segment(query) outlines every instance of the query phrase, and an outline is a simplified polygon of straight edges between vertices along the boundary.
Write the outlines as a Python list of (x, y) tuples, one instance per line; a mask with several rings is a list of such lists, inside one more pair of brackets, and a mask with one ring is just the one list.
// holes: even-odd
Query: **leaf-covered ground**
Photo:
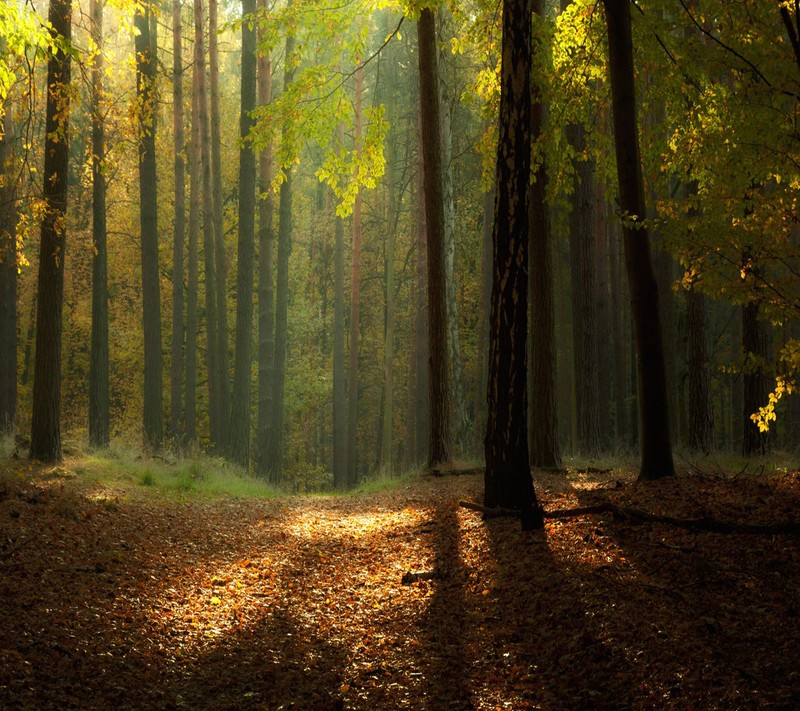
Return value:
[[(6, 475), (0, 488), (0, 707), (7, 709), (371, 709), (727, 709), (800, 707), (800, 541), (797, 537), (703, 533), (662, 525), (617, 521), (607, 515), (548, 521), (544, 532), (525, 533), (510, 519), (483, 521), (478, 513), (457, 507), (460, 499), (480, 500), (480, 476), (422, 478), (391, 492), (348, 497), (290, 498), (271, 500), (167, 501), (149, 496), (126, 497), (39, 470), (24, 477)], [(575, 475), (536, 480), (545, 508), (554, 509), (608, 501), (668, 515), (766, 523), (800, 519), (800, 474), (724, 479), (694, 476), (648, 485)], [(434, 578), (403, 584), (407, 572), (435, 572)]]

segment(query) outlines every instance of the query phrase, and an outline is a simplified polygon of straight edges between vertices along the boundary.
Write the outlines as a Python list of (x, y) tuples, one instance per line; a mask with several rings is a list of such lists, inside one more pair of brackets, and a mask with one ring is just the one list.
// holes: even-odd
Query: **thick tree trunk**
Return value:
[[(274, 377), (272, 385), (272, 411), (267, 448), (267, 469), (271, 481), (276, 484), (280, 482), (283, 456), (284, 391), (287, 350), (289, 270), (289, 259), (291, 251), (292, 229), (292, 173), (290, 166), (285, 168), (286, 176), (280, 187), (279, 198), (279, 223), (277, 253), (276, 298), (274, 355)], [(285, 44), (284, 93), (288, 91), (293, 80), (294, 70), (291, 60), (295, 45), (294, 35), (288, 35)]]
[[(197, 350), (199, 275), (199, 256), (200, 206), (202, 198), (202, 155), (200, 122), (201, 78), (201, 66), (200, 55), (203, 47), (197, 43), (199, 29), (202, 40), (202, 24), (196, 25), (194, 61), (192, 70), (191, 141), (189, 157), (190, 192), (188, 221), (187, 274), (186, 345), (185, 358), (185, 413), (184, 436), (185, 444), (192, 445), (196, 440), (197, 404)], [(195, 20), (199, 19), (195, 5)]]
[(635, 327), (639, 397), (641, 456), (640, 481), (674, 475), (669, 419), (664, 356), (659, 310), (658, 291), (650, 251), (648, 233), (642, 222), (647, 216), (638, 140), (630, 11), (630, 0), (604, 0), (607, 20), (614, 131), (619, 187), (619, 200), (624, 222), (623, 228), (626, 265)]
[(608, 215), (605, 186), (596, 180), (595, 201), (595, 251), (594, 255), (596, 280), (597, 348), (598, 387), (600, 448), (604, 452), (610, 452), (612, 443), (611, 403), (612, 399), (612, 378), (608, 376), (613, 372), (612, 340), (608, 337), (612, 333), (610, 301), (609, 266), (609, 242)]
[(256, 106), (256, 28), (246, 19), (255, 13), (255, 0), (242, 0), (242, 49), (241, 72), (240, 147), (238, 225), (239, 229), (237, 259), (237, 301), (235, 347), (234, 378), (231, 402), (231, 418), (229, 436), (229, 454), (233, 460), (245, 466), (249, 465), (250, 453), (250, 393), (252, 362), (253, 295), (253, 271), (255, 232), (255, 208), (256, 162), (251, 143), (247, 140), (253, 123), (252, 113)]
[(4, 117), (3, 134), (0, 138), (0, 174), (5, 178), (0, 186), (0, 332), (5, 335), (0, 341), (0, 436), (14, 434), (17, 397), (17, 330), (18, 326), (17, 305), (18, 288), (17, 271), (17, 195), (17, 180), (12, 177), (14, 132), (13, 115), (10, 105), (6, 104)]
[(139, 112), (139, 150), (140, 218), (142, 265), (142, 302), (144, 337), (144, 434), (147, 446), (155, 450), (161, 447), (163, 423), (162, 402), (162, 347), (160, 301), (160, 278), (158, 258), (157, 194), (157, 173), (155, 135), (156, 129), (156, 90), (157, 68), (156, 44), (153, 32), (155, 21), (152, 8), (148, 5), (135, 14), (135, 25), (139, 32), (135, 40), (137, 63), (137, 93)]
[(108, 332), (108, 267), (106, 213), (106, 184), (104, 163), (105, 153), (105, 142), (102, 100), (103, 96), (103, 3), (99, 0), (92, 0), (90, 4), (91, 23), (93, 40), (98, 49), (92, 69), (92, 232), (94, 251), (92, 266), (92, 316), (89, 377), (89, 441), (92, 446), (103, 447), (109, 445), (109, 355)]
[(71, 55), (66, 49), (71, 41), (71, 4), (65, 0), (50, 0), (49, 19), (52, 37), (61, 41), (48, 60), (43, 194), (45, 209), (41, 230), (37, 295), (37, 319), (30, 458), (44, 461), (56, 461), (62, 458), (60, 421), (61, 389), (60, 365), (61, 351), (68, 170)]
[(173, 238), (172, 302), (172, 324), (170, 386), (170, 436), (175, 446), (181, 445), (184, 422), (182, 417), (184, 337), (184, 243), (186, 227), (186, 214), (185, 163), (184, 154), (185, 144), (183, 98), (182, 17), (180, 0), (172, 0), (173, 53), (173, 120), (174, 162), (174, 215)]
[[(273, 219), (274, 199), (271, 187), (273, 176), (273, 148), (271, 143), (259, 153), (259, 272), (258, 276), (259, 312), (258, 385), (257, 463), (259, 474), (268, 475), (268, 442), (272, 400), (271, 385), (274, 374), (274, 350), (273, 233)], [(271, 100), (271, 63), (269, 54), (265, 53), (259, 57), (257, 86), (259, 106), (267, 106)], [(266, 0), (258, 0), (259, 11), (266, 7)], [(259, 30), (259, 40), (264, 39), (264, 28)]]
[[(531, 388), (531, 407), (529, 428), (531, 465), (535, 467), (558, 470), (561, 466), (556, 407), (556, 360), (550, 218), (546, 195), (549, 175), (543, 155), (529, 187), (529, 262), (531, 330), (531, 357), (529, 365)], [(531, 113), (531, 140), (534, 144), (540, 140), (544, 126), (544, 108), (541, 90), (534, 86)], [(533, 0), (533, 12), (541, 16), (544, 12), (544, 0)], [(533, 51), (541, 52), (545, 50), (542, 39), (536, 38)]]
[[(358, 376), (358, 365), (360, 330), (361, 259), (362, 197), (360, 189), (355, 198), (352, 216), (351, 298), (350, 305), (350, 319), (348, 383), (348, 486), (356, 485), (358, 477), (358, 455), (357, 446), (359, 381)], [(362, 112), (363, 78), (363, 69), (360, 65), (355, 71), (355, 152), (360, 153), (362, 146), (363, 117)]]
[(449, 369), (446, 303), (446, 270), (444, 249), (445, 235), (442, 187), (441, 127), (437, 72), (437, 55), (434, 13), (428, 8), (422, 10), (417, 24), (422, 127), (422, 141), (424, 168), (425, 209), (427, 232), (428, 295), (429, 387), (430, 425), (427, 464), (431, 469), (450, 462), (449, 387)]
[(519, 509), (524, 529), (543, 528), (543, 518), (536, 498), (531, 475), (528, 444), (527, 381), (526, 349), (528, 317), (528, 256), (529, 248), (528, 188), (531, 154), (531, 60), (532, 18), (530, 0), (505, 0), (503, 7), (501, 90), (496, 178), (497, 191), (493, 237), (493, 281), (490, 324), (488, 391), (488, 417), (485, 454), (484, 502), (486, 506)]
[(613, 391), (615, 444), (618, 451), (628, 444), (630, 436), (627, 414), (626, 397), (628, 378), (626, 341), (623, 337), (625, 320), (623, 292), (624, 288), (621, 265), (621, 236), (617, 227), (609, 224), (610, 266), (611, 329), (613, 344)]

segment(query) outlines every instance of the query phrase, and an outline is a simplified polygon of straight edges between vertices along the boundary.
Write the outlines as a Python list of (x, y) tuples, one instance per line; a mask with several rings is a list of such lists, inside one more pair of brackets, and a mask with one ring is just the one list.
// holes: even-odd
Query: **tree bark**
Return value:
[[(546, 196), (549, 177), (544, 155), (541, 155), (541, 161), (535, 169), (532, 182), (529, 186), (529, 275), (531, 326), (531, 357), (529, 366), (531, 382), (531, 421), (529, 429), (531, 465), (535, 467), (550, 469), (561, 469), (556, 406), (556, 363), (550, 216)], [(531, 124), (531, 142), (540, 142), (544, 127), (544, 108), (541, 89), (534, 80), (532, 91)], [(532, 10), (541, 17), (544, 12), (544, 0), (534, 0)], [(536, 38), (533, 51), (545, 51), (542, 38)]]
[(224, 431), (223, 420), (228, 416), (224, 409), (219, 361), (218, 335), (219, 323), (216, 293), (217, 274), (215, 254), (215, 216), (213, 202), (212, 169), (210, 146), (209, 106), (206, 67), (203, 0), (195, 0), (195, 63), (198, 74), (198, 117), (201, 156), (203, 252), (205, 283), (206, 328), (206, 358), (208, 389), (208, 413), (211, 443), (212, 447), (221, 448), (224, 444), (223, 435)]
[(690, 449), (707, 454), (714, 450), (714, 423), (710, 385), (710, 358), (709, 354), (706, 297), (693, 287), (686, 294), (687, 330), (688, 401), (689, 439), (688, 444)]
[(3, 121), (3, 133), (0, 137), (0, 175), (4, 176), (0, 189), (0, 333), (7, 335), (0, 341), (0, 436), (13, 435), (15, 426), (17, 395), (17, 333), (18, 325), (17, 306), (18, 290), (17, 267), (17, 179), (13, 177), (14, 131), (13, 113), (7, 99)]
[(485, 452), (484, 502), (486, 506), (519, 509), (524, 529), (543, 528), (542, 512), (537, 502), (530, 470), (528, 439), (526, 350), (528, 317), (529, 218), (528, 213), (528, 187), (531, 153), (531, 62), (532, 18), (530, 0), (504, 0), (503, 7), (501, 89), (496, 177), (497, 192), (493, 233), (493, 280), (490, 325), (488, 386), (488, 416)]
[(135, 14), (135, 25), (139, 32), (136, 38), (137, 95), (139, 110), (139, 132), (140, 221), (142, 264), (142, 304), (144, 335), (144, 434), (147, 446), (154, 450), (160, 448), (162, 441), (163, 418), (162, 407), (162, 349), (160, 299), (160, 277), (158, 259), (157, 196), (157, 175), (155, 138), (156, 128), (156, 89), (157, 67), (156, 45), (153, 33), (154, 17), (152, 7), (147, 4)]
[(71, 55), (68, 50), (71, 40), (71, 4), (66, 0), (50, 0), (48, 17), (52, 37), (60, 42), (48, 61), (43, 195), (45, 208), (41, 231), (37, 293), (36, 348), (33, 393), (30, 458), (45, 461), (56, 461), (62, 458), (60, 421), (61, 403), (61, 382), (60, 367), (61, 351), (68, 170)]
[(255, 0), (242, 0), (242, 50), (241, 73), (240, 146), (239, 184), (237, 272), (237, 298), (234, 377), (231, 405), (231, 418), (229, 436), (229, 453), (232, 459), (246, 467), (250, 462), (250, 393), (252, 362), (253, 294), (253, 268), (255, 240), (255, 208), (256, 162), (251, 143), (247, 140), (254, 122), (251, 114), (256, 106), (256, 28), (248, 20), (255, 12)]
[(190, 194), (188, 224), (187, 267), (186, 349), (185, 354), (185, 411), (184, 437), (186, 445), (191, 445), (196, 441), (197, 365), (197, 342), (198, 320), (200, 206), (202, 199), (202, 154), (200, 120), (201, 101), (202, 37), (202, 6), (195, 0), (195, 37), (194, 60), (192, 69), (191, 144), (189, 155)]
[(481, 292), (479, 328), (477, 340), (478, 376), (476, 386), (474, 419), (475, 423), (475, 451), (482, 451), (486, 428), (486, 397), (488, 380), (487, 373), (490, 310), (492, 283), (492, 233), (494, 217), (494, 205), (496, 194), (495, 185), (491, 189), (483, 193), (482, 206), (481, 262), (480, 275)]
[(466, 443), (470, 424), (466, 404), (461, 351), (455, 262), (456, 256), (456, 214), (454, 193), (451, 100), (449, 89), (448, 65), (452, 56), (449, 47), (451, 36), (451, 12), (445, 4), (438, 6), (437, 15), (439, 22), (437, 69), (441, 126), (442, 183), (447, 322), (452, 410), (455, 427), (455, 440), (462, 448)]
[(219, 82), (218, 21), (218, 0), (209, 0), (209, 32), (208, 37), (210, 129), (210, 164), (213, 218), (214, 228), (214, 296), (216, 303), (216, 360), (219, 406), (219, 438), (218, 443), (224, 450), (228, 443), (228, 430), (230, 410), (228, 324), (226, 280), (227, 272), (225, 243), (221, 156), (221, 128)]
[(185, 165), (184, 152), (185, 146), (183, 96), (182, 20), (180, 0), (172, 0), (173, 53), (173, 120), (174, 162), (174, 215), (173, 238), (172, 301), (172, 324), (170, 386), (170, 436), (175, 446), (180, 447), (184, 425), (182, 408), (184, 356), (184, 243), (186, 228), (186, 212)]
[[(334, 318), (333, 341), (333, 468), (334, 486), (339, 492), (347, 488), (347, 416), (345, 370), (345, 330), (344, 307), (344, 220), (337, 215), (335, 219), (334, 272)], [(338, 132), (340, 145), (343, 137), (343, 126), (340, 125)]]
[[(359, 392), (358, 365), (360, 330), (361, 258), (362, 196), (360, 188), (355, 198), (352, 216), (351, 296), (350, 305), (350, 315), (348, 397), (348, 486), (354, 486), (358, 478), (358, 396)], [(359, 65), (355, 73), (354, 117), (355, 121), (355, 152), (360, 155), (362, 148), (363, 117), (362, 112), (363, 78), (363, 67)]]
[[(290, 166), (285, 168), (286, 178), (280, 187), (279, 198), (279, 222), (277, 254), (274, 375), (272, 387), (272, 412), (267, 449), (267, 468), (271, 482), (280, 483), (283, 453), (284, 390), (287, 349), (289, 270), (289, 259), (291, 251), (292, 229), (292, 173)], [(294, 76), (294, 68), (292, 62), (296, 38), (292, 35), (286, 37), (285, 49), (284, 94), (289, 90)]]
[(619, 199), (624, 221), (623, 225), (625, 258), (633, 312), (638, 363), (639, 409), (641, 456), (640, 481), (674, 475), (668, 408), (664, 355), (659, 311), (658, 292), (650, 251), (648, 233), (643, 221), (647, 216), (639, 150), (634, 79), (630, 8), (630, 0), (604, 0), (608, 30), (609, 57), (613, 112), (613, 122), (619, 186)]
[(92, 264), (92, 310), (89, 385), (89, 443), (95, 447), (106, 447), (109, 443), (109, 355), (108, 332), (108, 264), (107, 245), (105, 157), (105, 136), (103, 116), (103, 3), (99, 0), (91, 0), (90, 7), (92, 37), (97, 49), (91, 74), (92, 86), (91, 110), (92, 116), (92, 234), (94, 246), (94, 254)]
[[(272, 398), (271, 385), (274, 374), (274, 306), (273, 273), (274, 262), (273, 249), (273, 226), (274, 194), (271, 187), (273, 176), (273, 146), (270, 144), (259, 153), (259, 272), (258, 277), (259, 315), (258, 385), (257, 462), (258, 470), (261, 475), (268, 475), (268, 445)], [(271, 62), (269, 53), (265, 52), (259, 57), (257, 82), (258, 104), (263, 107), (269, 105), (271, 98)], [(261, 12), (266, 6), (266, 0), (259, 0), (258, 5)], [(263, 40), (266, 30), (262, 27), (259, 31), (259, 39)]]
[(422, 137), (426, 225), (427, 230), (429, 385), (430, 425), (427, 464), (430, 469), (450, 462), (449, 375), (446, 300), (446, 272), (444, 248), (445, 233), (443, 207), (440, 106), (437, 79), (437, 57), (434, 13), (427, 8), (422, 10), (417, 25), (421, 115), (423, 128)]

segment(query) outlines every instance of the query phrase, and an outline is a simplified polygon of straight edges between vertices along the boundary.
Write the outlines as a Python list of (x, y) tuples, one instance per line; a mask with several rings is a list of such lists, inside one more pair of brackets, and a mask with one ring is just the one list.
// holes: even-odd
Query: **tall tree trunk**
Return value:
[(215, 256), (215, 227), (212, 186), (212, 165), (210, 151), (209, 111), (206, 68), (203, 0), (194, 0), (195, 40), (194, 62), (197, 70), (198, 117), (202, 190), (202, 217), (205, 287), (206, 325), (206, 356), (208, 391), (208, 411), (211, 445), (218, 448), (224, 444), (222, 423), (226, 416), (223, 406), (220, 378), (218, 339), (217, 333), (219, 326), (216, 292), (217, 274)]
[[(388, 138), (385, 183), (387, 187), (386, 214), (385, 294), (385, 322), (384, 403), (382, 423), (381, 464), (386, 471), (391, 472), (394, 465), (393, 431), (394, 385), (394, 347), (395, 325), (395, 273), (396, 231), (397, 221), (394, 170), (394, 163), (396, 159), (396, 139), (394, 131)], [(390, 121), (395, 122), (395, 116), (393, 96), (395, 71), (390, 67), (388, 81), (387, 115)]]
[[(569, 220), (572, 308), (572, 324), (574, 347), (574, 380), (578, 439), (577, 448), (582, 455), (592, 457), (598, 455), (601, 449), (600, 441), (597, 324), (595, 258), (595, 173), (593, 161), (587, 158), (579, 158), (574, 161), (574, 174), (572, 201)], [(580, 125), (570, 125), (567, 130), (569, 141), (577, 156), (582, 156), (587, 150), (585, 129)]]
[(139, 150), (140, 218), (142, 265), (142, 302), (144, 337), (144, 431), (146, 445), (155, 450), (161, 446), (163, 425), (162, 400), (162, 349), (160, 299), (160, 279), (158, 257), (157, 200), (157, 180), (155, 139), (156, 125), (156, 85), (157, 67), (156, 44), (153, 32), (155, 21), (152, 7), (148, 4), (135, 13), (135, 25), (139, 33), (136, 37), (137, 96), (139, 111)]
[[(201, 63), (198, 58), (203, 48), (197, 42), (196, 34), (193, 66), (192, 71), (191, 136), (189, 158), (190, 192), (188, 226), (187, 267), (186, 353), (185, 401), (185, 424), (184, 435), (185, 443), (191, 445), (196, 441), (197, 359), (199, 256), (200, 206), (202, 198), (202, 155), (200, 122), (201, 78)], [(197, 20), (197, 4), (195, 10), (195, 19)], [(202, 32), (202, 23), (199, 27)]]
[(245, 467), (249, 464), (250, 444), (250, 393), (252, 362), (253, 291), (253, 263), (254, 259), (256, 164), (255, 155), (248, 139), (253, 122), (252, 113), (256, 106), (256, 28), (248, 21), (255, 11), (255, 0), (242, 0), (242, 49), (241, 72), (240, 153), (239, 180), (237, 302), (234, 375), (229, 443), (230, 456)]
[(224, 449), (227, 444), (230, 409), (227, 292), (226, 277), (227, 273), (224, 224), (224, 210), (221, 167), (221, 128), (219, 82), (218, 21), (218, 0), (209, 0), (209, 54), (210, 153), (212, 204), (214, 228), (214, 297), (216, 301), (216, 348), (217, 352), (216, 363), (219, 394), (219, 443)]
[(103, 3), (99, 0), (91, 0), (90, 9), (92, 36), (97, 49), (92, 70), (92, 232), (94, 247), (92, 267), (92, 313), (89, 382), (89, 441), (92, 446), (103, 447), (109, 444), (109, 355), (108, 332), (108, 267), (106, 213), (105, 146), (103, 111)]
[(755, 301), (742, 306), (742, 347), (744, 360), (742, 374), (743, 392), (742, 415), (743, 421), (742, 454), (748, 456), (765, 454), (768, 448), (768, 433), (760, 432), (757, 425), (749, 418), (766, 402), (770, 387), (764, 370), (768, 353), (768, 333), (765, 323), (759, 319), (759, 304)]
[[(271, 386), (274, 370), (274, 307), (273, 284), (273, 219), (274, 199), (271, 187), (273, 176), (273, 148), (271, 143), (259, 153), (259, 264), (258, 283), (259, 307), (258, 389), (257, 461), (259, 474), (268, 475), (268, 447), (272, 397)], [(271, 102), (271, 60), (267, 51), (259, 57), (257, 85), (259, 106), (265, 107)], [(266, 0), (258, 0), (259, 11), (263, 11), (266, 6)], [(259, 39), (263, 41), (266, 30), (262, 28), (259, 32)]]
[(641, 455), (640, 481), (674, 475), (666, 385), (666, 379), (657, 287), (650, 251), (648, 232), (641, 222), (647, 215), (639, 149), (629, 0), (604, 0), (608, 29), (609, 60), (612, 95), (614, 133), (619, 185), (619, 203), (625, 222), (623, 227), (626, 265), (634, 319), (638, 369)]
[[(352, 216), (351, 296), (350, 305), (350, 316), (348, 398), (348, 486), (356, 485), (358, 477), (358, 451), (357, 447), (358, 435), (358, 395), (359, 391), (358, 364), (360, 329), (361, 257), (362, 196), (360, 188), (355, 198)], [(355, 73), (355, 152), (360, 155), (362, 148), (363, 117), (362, 110), (363, 82), (363, 68), (360, 63)]]
[(37, 318), (30, 457), (43, 461), (58, 461), (62, 456), (60, 421), (61, 389), (60, 369), (62, 325), (69, 145), (69, 125), (71, 62), (71, 4), (66, 0), (50, 0), (49, 17), (51, 36), (59, 42), (48, 60), (43, 190), (45, 209), (41, 230), (37, 295)]
[(612, 333), (610, 302), (609, 267), (609, 241), (608, 216), (605, 187), (600, 181), (596, 181), (595, 189), (595, 249), (594, 256), (596, 281), (597, 349), (599, 420), (600, 447), (602, 452), (610, 452), (612, 441), (611, 416), (612, 388), (612, 378), (608, 376), (613, 372), (612, 340), (608, 337)]
[(424, 160), (421, 142), (422, 130), (421, 111), (420, 113), (417, 153), (417, 201), (416, 272), (415, 278), (416, 292), (414, 335), (415, 381), (414, 401), (415, 419), (415, 448), (412, 454), (414, 463), (422, 462), (427, 455), (427, 444), (430, 427), (429, 378), (429, 345), (428, 338), (427, 277), (428, 273), (427, 260), (428, 249), (427, 244), (427, 229), (425, 211), (424, 168)]
[[(529, 266), (531, 317), (531, 357), (529, 366), (531, 382), (531, 422), (529, 427), (531, 464), (535, 467), (551, 469), (561, 468), (556, 407), (556, 366), (550, 219), (546, 196), (549, 175), (543, 155), (529, 187)], [(530, 141), (535, 143), (540, 140), (544, 127), (544, 108), (541, 89), (536, 86), (532, 88), (531, 127)], [(534, 0), (532, 9), (539, 17), (544, 15), (544, 0)], [(536, 38), (533, 51), (542, 52), (546, 50), (542, 38)]]
[(0, 341), (0, 436), (14, 434), (17, 397), (17, 330), (18, 326), (17, 305), (18, 286), (17, 275), (17, 180), (12, 176), (13, 160), (14, 127), (11, 107), (6, 102), (2, 136), (0, 138), (0, 174), (5, 178), (0, 185), (0, 333), (6, 334)]
[[(272, 408), (267, 454), (267, 467), (271, 481), (276, 484), (280, 482), (283, 456), (283, 434), (285, 374), (287, 350), (289, 269), (292, 233), (292, 173), (290, 166), (285, 168), (286, 176), (280, 187), (279, 198), (279, 222), (277, 254), (274, 370)], [(285, 42), (284, 94), (289, 90), (294, 76), (294, 67), (292, 61), (295, 44), (294, 35), (288, 35)]]
[(488, 393), (488, 418), (485, 451), (486, 465), (484, 483), (485, 505), (520, 509), (523, 529), (543, 528), (543, 516), (536, 499), (529, 462), (527, 408), (527, 369), (526, 360), (529, 246), (528, 188), (531, 153), (531, 66), (532, 14), (529, 0), (504, 0), (503, 7), (501, 90), (496, 178), (497, 192), (493, 233), (493, 281), (490, 325)]
[(447, 316), (446, 311), (446, 272), (444, 248), (445, 237), (442, 186), (441, 127), (437, 75), (437, 57), (434, 13), (427, 8), (422, 10), (417, 24), (421, 114), (423, 127), (422, 136), (426, 225), (427, 229), (428, 299), (429, 393), (430, 419), (429, 442), (427, 464), (431, 469), (450, 462), (450, 448)]
[(691, 288), (686, 294), (687, 328), (688, 332), (687, 345), (688, 391), (689, 449), (709, 454), (714, 448), (714, 423), (710, 384), (710, 360), (708, 342), (708, 332), (706, 308), (706, 297), (695, 288)]
[(610, 263), (610, 292), (612, 319), (611, 323), (613, 346), (613, 359), (614, 363), (613, 376), (614, 387), (613, 400), (614, 404), (615, 444), (618, 452), (629, 440), (629, 429), (627, 425), (626, 388), (628, 379), (627, 374), (626, 342), (623, 337), (625, 320), (624, 316), (623, 281), (621, 273), (621, 243), (619, 230), (614, 225), (609, 225)]
[[(344, 220), (337, 215), (335, 219), (334, 272), (334, 316), (333, 339), (333, 473), (335, 488), (339, 491), (346, 489), (348, 481), (347, 472), (347, 420), (344, 343), (345, 339), (344, 298)], [(339, 126), (339, 142), (341, 146), (343, 134), (343, 126)]]
[(482, 451), (486, 427), (487, 364), (488, 356), (489, 325), (492, 283), (492, 233), (494, 217), (494, 205), (496, 193), (495, 185), (491, 189), (483, 193), (482, 206), (483, 216), (482, 225), (480, 282), (481, 288), (480, 314), (477, 347), (478, 375), (476, 384), (475, 403), (475, 451)]
[(184, 243), (186, 227), (185, 192), (185, 166), (184, 151), (185, 147), (183, 97), (182, 20), (181, 10), (181, 0), (173, 0), (172, 7), (173, 49), (173, 118), (174, 160), (174, 211), (172, 294), (172, 325), (170, 387), (170, 435), (175, 445), (180, 446), (183, 427), (182, 419), (184, 324)]
[(466, 445), (469, 426), (469, 420), (464, 389), (462, 359), (461, 355), (455, 262), (456, 246), (456, 216), (454, 192), (453, 138), (448, 66), (452, 56), (449, 46), (452, 33), (450, 8), (443, 4), (437, 10), (439, 25), (437, 68), (441, 129), (442, 186), (443, 206), (447, 324), (450, 365), (451, 396), (456, 442), (462, 447)]

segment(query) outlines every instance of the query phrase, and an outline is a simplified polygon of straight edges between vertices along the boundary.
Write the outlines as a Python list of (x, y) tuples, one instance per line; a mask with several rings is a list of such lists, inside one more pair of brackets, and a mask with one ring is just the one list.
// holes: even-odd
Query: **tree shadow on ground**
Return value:
[[(585, 553), (576, 570), (582, 572), (586, 594), (597, 595), (598, 585), (612, 592), (613, 609), (594, 609), (592, 626), (601, 630), (605, 648), (617, 649), (631, 660), (628, 704), (636, 709), (656, 705), (668, 708), (707, 707), (736, 709), (761, 707), (796, 708), (800, 703), (800, 674), (796, 667), (796, 650), (800, 644), (800, 625), (795, 624), (800, 606), (800, 543), (796, 537), (704, 532), (658, 523), (639, 523), (605, 514), (576, 522), (548, 525), (570, 527), (583, 538)], [(597, 491), (576, 490), (579, 506), (608, 502), (684, 519), (708, 517), (727, 522), (767, 524), (800, 519), (800, 489), (787, 478), (732, 481), (720, 478), (685, 477)]]

